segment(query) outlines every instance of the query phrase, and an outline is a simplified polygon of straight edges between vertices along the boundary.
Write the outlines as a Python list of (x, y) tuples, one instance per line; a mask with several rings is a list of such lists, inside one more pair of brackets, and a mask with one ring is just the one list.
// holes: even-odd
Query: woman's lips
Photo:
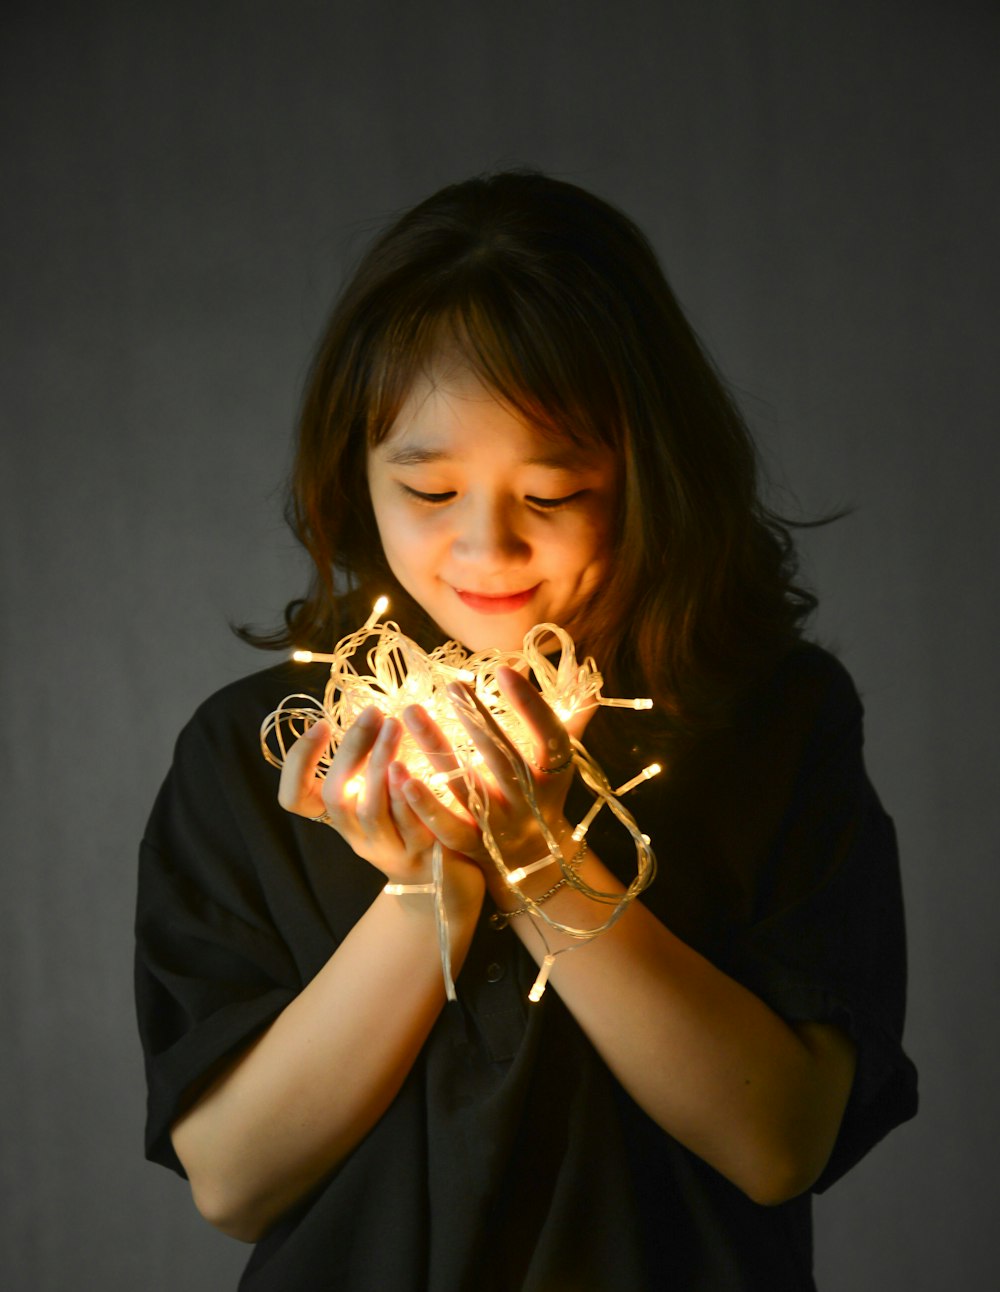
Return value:
[(468, 607), (480, 613), (491, 614), (506, 614), (520, 610), (531, 600), (539, 585), (512, 594), (494, 595), (483, 594), (456, 588), (454, 590), (461, 601)]

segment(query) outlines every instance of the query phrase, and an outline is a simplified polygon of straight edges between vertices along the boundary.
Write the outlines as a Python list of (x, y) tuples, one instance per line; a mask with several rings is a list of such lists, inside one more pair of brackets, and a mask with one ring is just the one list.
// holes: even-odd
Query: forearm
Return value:
[[(278, 1217), (313, 1188), (365, 1136), (391, 1103), (425, 1042), (445, 1000), (432, 897), (427, 895), (391, 896), (382, 893), (317, 976), (258, 1039), (217, 1077), (173, 1127), (173, 1144), (190, 1178), (196, 1202), (205, 1217), (233, 1236), (255, 1241)], [(470, 943), (482, 901), (483, 881), (473, 867), (460, 863), (449, 866), (448, 884), (453, 970), (457, 975)]]
[[(835, 1139), (853, 1076), (853, 1046), (835, 1027), (792, 1027), (743, 987), (676, 937), (638, 900), (608, 932), (557, 957), (549, 980), (617, 1078), (656, 1123), (759, 1202), (778, 1202), (807, 1188), (821, 1171)], [(542, 908), (550, 917), (566, 925), (588, 929), (602, 922), (612, 910), (565, 886)], [(619, 892), (623, 888), (592, 854), (585, 863), (584, 878), (596, 889)], [(521, 915), (511, 925), (537, 961), (545, 949), (530, 917)], [(569, 937), (544, 928), (553, 949), (570, 944)], [(537, 891), (552, 881), (550, 871), (532, 877)], [(494, 889), (503, 906), (513, 906), (512, 897)]]

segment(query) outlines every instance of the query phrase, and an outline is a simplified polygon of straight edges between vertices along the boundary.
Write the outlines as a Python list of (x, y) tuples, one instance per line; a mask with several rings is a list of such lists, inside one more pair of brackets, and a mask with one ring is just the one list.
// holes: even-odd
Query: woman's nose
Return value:
[(517, 525), (513, 507), (502, 499), (483, 498), (478, 500), (469, 499), (455, 541), (456, 552), (465, 559), (483, 561), (509, 561), (521, 558), (528, 553), (528, 545)]

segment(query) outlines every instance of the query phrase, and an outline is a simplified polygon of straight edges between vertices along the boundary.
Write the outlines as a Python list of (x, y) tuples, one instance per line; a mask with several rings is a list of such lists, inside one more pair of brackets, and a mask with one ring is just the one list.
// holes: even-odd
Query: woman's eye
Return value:
[(441, 505), (453, 499), (455, 495), (454, 491), (435, 493), (420, 491), (405, 485), (401, 487), (407, 495), (418, 502), (429, 505)]
[(531, 506), (543, 510), (555, 510), (579, 499), (585, 491), (579, 490), (571, 494), (557, 498), (543, 498), (530, 496), (525, 499)]
[[(406, 496), (420, 504), (430, 506), (444, 506), (456, 498), (456, 491), (431, 492), (419, 490), (407, 485), (400, 485)], [(532, 508), (542, 511), (554, 511), (579, 499), (587, 491), (579, 490), (571, 494), (555, 498), (546, 498), (535, 496), (525, 496), (525, 502)]]

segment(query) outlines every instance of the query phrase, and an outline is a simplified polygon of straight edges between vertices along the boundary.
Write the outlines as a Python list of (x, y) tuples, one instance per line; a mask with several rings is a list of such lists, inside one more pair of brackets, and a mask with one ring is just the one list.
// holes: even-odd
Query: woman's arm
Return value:
[[(656, 1123), (760, 1204), (780, 1203), (808, 1189), (820, 1174), (832, 1150), (851, 1088), (855, 1059), (853, 1044), (836, 1026), (817, 1024), (790, 1026), (758, 998), (671, 933), (646, 907), (637, 900), (608, 932), (557, 957), (549, 980), (618, 1080)], [(585, 929), (601, 922), (610, 910), (565, 887), (544, 908), (558, 922)], [(608, 892), (621, 891), (622, 885), (591, 855), (581, 873), (591, 887)], [(537, 961), (545, 954), (541, 938), (526, 915), (510, 923)], [(545, 929), (553, 950), (571, 940)]]
[[(574, 945), (556, 960), (549, 980), (616, 1077), (655, 1122), (759, 1203), (779, 1203), (807, 1189), (819, 1176), (832, 1150), (852, 1085), (855, 1062), (854, 1044), (835, 1025), (789, 1025), (754, 995), (679, 939), (637, 900), (609, 930), (585, 945), (545, 928), (551, 949)], [(466, 721), (492, 772), (490, 820), (507, 838), (512, 866), (545, 854), (545, 847), (503, 756), (498, 756), (482, 729), (492, 725), (482, 710), (479, 721)], [(558, 765), (567, 746), (566, 730), (529, 684), (509, 669), (500, 674), (504, 688), (534, 731), (540, 763)], [(430, 830), (447, 831), (451, 845), (479, 858), (491, 892), (500, 907), (513, 907), (514, 900), (475, 838), (460, 841), (440, 804), (423, 786), (411, 781), (405, 788), (410, 802)], [(597, 927), (611, 910), (566, 885), (548, 901), (544, 910), (559, 923), (582, 929)], [(571, 828), (561, 811), (567, 777), (536, 777), (536, 795), (555, 837), (568, 842)], [(588, 855), (580, 874), (592, 888), (611, 893), (624, 890), (596, 856)], [(530, 917), (522, 914), (510, 923), (538, 962), (546, 951)], [(443, 749), (440, 734), (419, 714), (408, 711), (407, 722), (429, 752)], [(551, 886), (553, 872), (547, 868), (528, 876), (521, 887), (535, 898)]]
[[(280, 1216), (318, 1184), (372, 1128), (391, 1103), (415, 1061), (445, 1001), (432, 896), (420, 894), (397, 896), (381, 893), (320, 972), (263, 1033), (210, 1081), (171, 1128), (173, 1145), (189, 1177), (195, 1202), (205, 1218), (234, 1237), (255, 1242)], [(326, 810), (353, 847), (395, 881), (410, 884), (429, 880), (432, 838), (402, 800), (398, 770), (390, 777), (386, 771), (398, 743), (399, 727), (372, 716), (347, 735), (321, 790), (314, 774), (324, 743), (304, 736), (288, 753), (279, 797), (287, 809), (315, 818)], [(467, 861), (446, 852), (445, 879), (454, 969), (457, 974), (472, 938), (484, 895), (483, 874)], [(344, 790), (362, 767), (366, 767), (363, 801)]]
[[(381, 894), (320, 972), (257, 1040), (216, 1077), (172, 1128), (173, 1145), (189, 1177), (195, 1202), (204, 1216), (223, 1231), (246, 1241), (256, 1241), (277, 1218), (303, 1197), (366, 1135), (390, 1105), (418, 1054), (445, 1001), (432, 900), (422, 895), (398, 897)], [(482, 899), (482, 880), (466, 863), (451, 864), (447, 874), (453, 965), (457, 973), (467, 951)]]

